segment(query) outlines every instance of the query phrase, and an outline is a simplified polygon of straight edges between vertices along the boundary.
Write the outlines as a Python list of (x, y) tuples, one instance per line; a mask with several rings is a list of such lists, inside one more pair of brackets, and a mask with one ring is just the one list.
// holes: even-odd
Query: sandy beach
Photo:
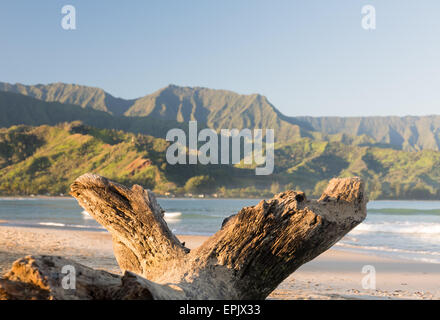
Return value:
[[(331, 249), (312, 261), (304, 265), (288, 278), (270, 295), (268, 299), (440, 299), (440, 265), (427, 263), (391, 259), (369, 255)], [(113, 255), (112, 244), (110, 234), (103, 232), (72, 231), (37, 228), (25, 228), (0, 226), (0, 274), (6, 272), (14, 260), (27, 255), (57, 255), (72, 259), (78, 262), (94, 268), (106, 270), (115, 273), (121, 273)], [(376, 270), (376, 290), (362, 288), (362, 280), (365, 275), (361, 272), (364, 265), (373, 265)], [(179, 236), (180, 240), (185, 242), (187, 247), (196, 248), (207, 238), (202, 236)]]

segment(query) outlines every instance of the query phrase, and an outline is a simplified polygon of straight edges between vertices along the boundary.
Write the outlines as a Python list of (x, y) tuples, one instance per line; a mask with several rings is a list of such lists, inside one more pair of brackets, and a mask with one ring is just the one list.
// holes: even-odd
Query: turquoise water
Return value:
[[(435, 263), (440, 263), (440, 201), (371, 201), (368, 205), (368, 216), (365, 222), (358, 226), (336, 245), (339, 248), (363, 252), (366, 251), (381, 255)], [(75, 200), (70, 198), (37, 199), (33, 198), (0, 198), (0, 220), (2, 225), (29, 227), (56, 228), (61, 229), (106, 231), (80, 208)], [(166, 212), (166, 221), (175, 234), (210, 235), (214, 233), (219, 229), (224, 218), (236, 213), (243, 207), (257, 204), (259, 200), (251, 199), (157, 199)]]

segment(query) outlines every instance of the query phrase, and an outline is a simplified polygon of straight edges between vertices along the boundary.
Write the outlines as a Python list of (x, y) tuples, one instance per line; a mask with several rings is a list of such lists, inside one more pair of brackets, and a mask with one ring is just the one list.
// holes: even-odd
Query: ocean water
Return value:
[[(369, 252), (379, 255), (427, 262), (440, 264), (440, 201), (371, 201), (368, 205), (368, 215), (366, 220), (335, 245), (341, 249), (360, 252)], [(48, 199), (32, 198), (0, 198), (0, 225), (50, 228), (74, 230), (106, 231), (80, 207), (74, 199), (68, 198), (52, 198)], [(236, 213), (243, 207), (257, 204), (259, 200), (251, 199), (157, 199), (166, 212), (165, 218), (171, 230), (176, 234), (211, 235), (219, 229), (224, 218)]]

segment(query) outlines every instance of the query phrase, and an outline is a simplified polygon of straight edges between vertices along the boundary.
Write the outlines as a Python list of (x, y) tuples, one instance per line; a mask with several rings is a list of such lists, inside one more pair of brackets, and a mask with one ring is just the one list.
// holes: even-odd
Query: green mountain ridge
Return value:
[(440, 116), (435, 115), (429, 116), (411, 116), (399, 117), (395, 116), (381, 117), (300, 117), (292, 118), (291, 122), (300, 123), (307, 129), (313, 131), (317, 131), (325, 135), (342, 133), (357, 136), (362, 135), (366, 135), (372, 138), (379, 143), (383, 143), (398, 146), (405, 150), (440, 150)]
[[(304, 190), (310, 195), (317, 196), (329, 179), (339, 176), (359, 176), (365, 179), (369, 196), (373, 199), (440, 199), (440, 154), (439, 150), (440, 116), (412, 117), (369, 117), (349, 118), (327, 117), (288, 117), (279, 112), (265, 97), (257, 94), (241, 95), (230, 91), (183, 87), (171, 85), (145, 97), (120, 104), (117, 114), (111, 113), (117, 109), (114, 104), (106, 104), (106, 93), (100, 89), (81, 86), (58, 84), (28, 88), (2, 83), (0, 89), (0, 195), (26, 194), (52, 194), (67, 193), (69, 185), (76, 177), (86, 172), (95, 172), (126, 184), (137, 183), (153, 189), (160, 194), (168, 192), (176, 194), (191, 193), (216, 193), (229, 197), (263, 197), (287, 188)], [(169, 144), (164, 139), (169, 128), (180, 128), (187, 132), (189, 120), (197, 120), (199, 130), (206, 127), (215, 129), (274, 128), (277, 139), (275, 146), (275, 172), (269, 176), (255, 176), (254, 165), (168, 165), (165, 159), (166, 149)]]
[(214, 129), (218, 132), (222, 129), (231, 129), (235, 128), (239, 129), (248, 128), (252, 129), (256, 128), (267, 129), (272, 128), (277, 130), (276, 137), (277, 141), (288, 141), (296, 138), (300, 138), (300, 128), (296, 125), (286, 122), (279, 117), (280, 114), (267, 98), (258, 94), (246, 95), (241, 95), (231, 91), (210, 89), (198, 87), (193, 88), (171, 85), (152, 94), (139, 99), (135, 103), (129, 110), (124, 113), (128, 116), (147, 116), (160, 119), (175, 120), (182, 122), (186, 122), (194, 120), (204, 123), (210, 128)]
[(123, 130), (128, 132), (148, 134), (157, 137), (165, 137), (168, 130), (172, 128), (187, 128), (187, 124), (171, 120), (154, 119), (150, 117), (137, 117), (115, 116), (105, 112), (89, 108), (83, 108), (77, 105), (73, 105), (56, 102), (47, 102), (23, 95), (14, 93), (0, 91), (0, 113), (3, 115), (0, 118), (0, 127), (8, 127), (21, 124), (37, 126), (45, 124), (50, 125), (54, 125), (65, 122), (81, 121), (85, 124), (102, 129), (112, 129)]
[(329, 140), (331, 135), (368, 136), (378, 143), (409, 151), (426, 150), (440, 150), (440, 116), (372, 117), (299, 117), (287, 116), (278, 111), (267, 98), (259, 94), (243, 95), (231, 91), (210, 89), (201, 87), (181, 87), (174, 85), (170, 85), (153, 93), (137, 99), (127, 100), (114, 97), (102, 89), (72, 84), (57, 83), (53, 84), (32, 86), (19, 84), (0, 83), (0, 91), (14, 92), (48, 102), (56, 102), (80, 106), (86, 109), (92, 109), (106, 112), (115, 116), (146, 118), (186, 123), (190, 120), (195, 120), (217, 131), (221, 129), (266, 128), (276, 129), (275, 139), (280, 142), (294, 141), (300, 138), (309, 137), (320, 140)]
[(84, 108), (88, 108), (106, 112), (115, 115), (123, 115), (126, 110), (134, 103), (134, 100), (127, 100), (115, 97), (99, 88), (84, 86), (73, 84), (56, 83), (47, 85), (40, 84), (31, 86), (20, 84), (12, 84), (0, 82), (0, 91), (12, 92), (28, 96), (48, 102), (56, 102), (80, 106)]

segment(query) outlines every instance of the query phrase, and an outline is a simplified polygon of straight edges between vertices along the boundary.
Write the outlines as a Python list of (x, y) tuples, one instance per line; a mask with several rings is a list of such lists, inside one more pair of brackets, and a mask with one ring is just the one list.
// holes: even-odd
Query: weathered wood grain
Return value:
[[(366, 217), (366, 201), (363, 183), (359, 178), (332, 179), (319, 200), (308, 200), (303, 192), (287, 191), (277, 195), (269, 201), (262, 201), (255, 206), (242, 208), (237, 214), (225, 219), (220, 230), (198, 248), (191, 251), (185, 247), (169, 229), (163, 217), (163, 211), (152, 193), (135, 184), (131, 189), (94, 174), (87, 174), (78, 178), (71, 186), (71, 193), (83, 208), (112, 234), (115, 255), (121, 268), (125, 273), (123, 278), (103, 271), (97, 271), (58, 257), (28, 257), (17, 261), (7, 276), (0, 283), (0, 297), (8, 298), (97, 299), (264, 299), (286, 278), (299, 267), (328, 249)], [(72, 264), (83, 274), (75, 279), (82, 289), (68, 294), (61, 287), (59, 281), (62, 264)], [(20, 297), (20, 286), (30, 285)]]

